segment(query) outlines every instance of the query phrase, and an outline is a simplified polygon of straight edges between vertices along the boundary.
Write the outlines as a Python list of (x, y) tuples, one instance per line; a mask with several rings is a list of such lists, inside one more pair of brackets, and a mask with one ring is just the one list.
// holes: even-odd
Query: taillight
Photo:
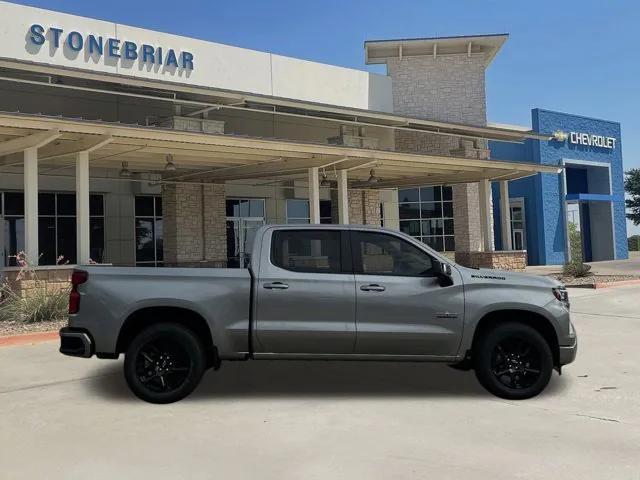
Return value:
[(68, 314), (74, 314), (78, 313), (80, 306), (80, 295), (78, 291), (78, 285), (85, 283), (88, 279), (88, 274), (86, 271), (78, 270), (74, 270), (71, 277), (71, 290), (69, 298), (69, 305)]

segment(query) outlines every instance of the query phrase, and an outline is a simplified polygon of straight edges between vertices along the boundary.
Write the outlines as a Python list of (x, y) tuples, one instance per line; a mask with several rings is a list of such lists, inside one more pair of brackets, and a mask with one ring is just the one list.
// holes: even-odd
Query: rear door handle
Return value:
[(387, 289), (383, 286), (376, 284), (371, 284), (367, 285), (364, 285), (360, 286), (360, 290), (365, 291), (381, 292), (386, 290)]
[(278, 289), (285, 290), (289, 288), (288, 284), (287, 284), (280, 282), (274, 282), (270, 283), (266, 283), (262, 286), (266, 289)]

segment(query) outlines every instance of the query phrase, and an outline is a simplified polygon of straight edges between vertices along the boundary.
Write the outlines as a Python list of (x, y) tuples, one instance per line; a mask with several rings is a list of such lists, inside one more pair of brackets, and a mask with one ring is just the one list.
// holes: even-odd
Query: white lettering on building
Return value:
[(609, 149), (614, 149), (616, 142), (616, 138), (612, 137), (606, 137), (601, 135), (597, 135), (578, 132), (570, 132), (569, 139), (570, 143), (577, 144), (585, 146), (592, 146)]

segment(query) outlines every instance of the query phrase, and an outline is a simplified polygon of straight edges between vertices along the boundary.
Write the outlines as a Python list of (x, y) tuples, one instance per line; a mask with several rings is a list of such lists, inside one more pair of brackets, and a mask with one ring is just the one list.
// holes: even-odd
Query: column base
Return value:
[(512, 250), (508, 251), (474, 252), (469, 252), (455, 251), (455, 261), (460, 265), (473, 268), (485, 268), (512, 271), (524, 271), (527, 264), (527, 252), (524, 250)]

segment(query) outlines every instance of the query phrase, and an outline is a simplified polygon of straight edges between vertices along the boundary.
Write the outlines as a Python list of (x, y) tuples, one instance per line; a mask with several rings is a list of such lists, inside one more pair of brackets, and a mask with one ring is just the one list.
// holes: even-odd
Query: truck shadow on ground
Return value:
[[(478, 383), (473, 372), (458, 371), (441, 364), (365, 362), (299, 361), (254, 361), (250, 362), (225, 362), (219, 371), (208, 370), (194, 393), (189, 397), (189, 401), (203, 401), (219, 399), (285, 397), (491, 397)], [(121, 363), (104, 366), (89, 382), (89, 387), (100, 397), (121, 401), (136, 400), (123, 379)], [(548, 387), (542, 395), (558, 394), (567, 388), (569, 380), (566, 376), (560, 377), (554, 374)]]

